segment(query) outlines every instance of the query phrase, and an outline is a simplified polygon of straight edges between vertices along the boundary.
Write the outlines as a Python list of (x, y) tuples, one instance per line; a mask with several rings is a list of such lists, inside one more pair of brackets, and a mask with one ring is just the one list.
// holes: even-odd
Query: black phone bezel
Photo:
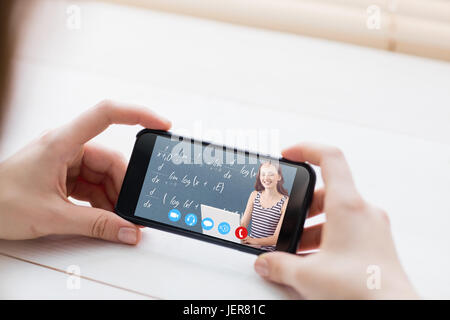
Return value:
[[(143, 129), (137, 134), (135, 143), (127, 170), (115, 208), (115, 213), (123, 218), (136, 224), (154, 228), (231, 248), (241, 251), (259, 255), (268, 251), (202, 234), (170, 225), (136, 216), (134, 214), (151, 157), (157, 136), (163, 136), (169, 138), (178, 137), (170, 132), (150, 129)], [(180, 137), (195, 143), (200, 143), (204, 146), (210, 145), (225, 150), (243, 153), (247, 156), (253, 156), (276, 160), (288, 165), (307, 170), (297, 170), (278, 240), (275, 250), (295, 253), (303, 231), (304, 224), (313, 196), (316, 178), (313, 168), (308, 163), (295, 162), (282, 158), (276, 158), (266, 155), (255, 153), (198, 140), (187, 137)], [(305, 179), (304, 173), (308, 174), (308, 180), (307, 184), (300, 181)], [(294, 193), (298, 196), (293, 197)]]

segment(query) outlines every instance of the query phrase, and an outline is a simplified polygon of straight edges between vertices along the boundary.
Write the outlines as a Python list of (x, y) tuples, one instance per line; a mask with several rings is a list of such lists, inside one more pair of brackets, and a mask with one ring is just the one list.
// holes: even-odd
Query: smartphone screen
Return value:
[[(130, 195), (124, 195), (141, 186), (138, 194), (132, 214), (139, 221), (150, 221), (160, 227), (167, 226), (171, 230), (183, 230), (210, 238), (219, 239), (230, 244), (249, 247), (264, 251), (272, 251), (276, 249), (280, 234), (287, 231), (294, 237), (299, 235), (297, 228), (302, 228), (308, 203), (307, 194), (313, 180), (307, 167), (271, 158), (179, 137), (146, 133), (141, 136), (136, 143), (116, 210), (123, 216), (125, 208), (129, 208), (124, 199), (131, 199)], [(132, 174), (130, 167), (141, 167), (140, 172), (133, 168), (136, 178), (132, 181)], [(283, 228), (283, 223), (290, 215), (293, 222)], [(291, 198), (294, 188), (296, 199), (291, 206)], [(140, 152), (135, 150), (140, 147)]]

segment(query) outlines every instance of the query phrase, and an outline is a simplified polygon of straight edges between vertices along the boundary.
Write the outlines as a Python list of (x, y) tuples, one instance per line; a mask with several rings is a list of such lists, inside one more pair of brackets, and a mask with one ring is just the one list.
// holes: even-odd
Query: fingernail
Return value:
[(257, 259), (255, 263), (255, 271), (261, 276), (266, 277), (269, 275), (268, 264), (265, 258), (260, 257), (260, 258)]
[(131, 244), (135, 244), (137, 241), (137, 233), (135, 228), (123, 227), (119, 229), (118, 236), (118, 240), (124, 243)]

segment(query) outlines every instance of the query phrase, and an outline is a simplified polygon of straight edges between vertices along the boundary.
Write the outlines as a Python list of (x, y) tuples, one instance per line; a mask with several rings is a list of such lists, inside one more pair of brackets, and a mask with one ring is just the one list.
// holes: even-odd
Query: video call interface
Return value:
[(295, 178), (296, 168), (273, 160), (260, 158), (210, 145), (207, 146), (189, 141), (181, 141), (175, 138), (157, 136), (135, 211), (136, 216), (221, 239), (269, 251), (275, 250), (279, 232)]

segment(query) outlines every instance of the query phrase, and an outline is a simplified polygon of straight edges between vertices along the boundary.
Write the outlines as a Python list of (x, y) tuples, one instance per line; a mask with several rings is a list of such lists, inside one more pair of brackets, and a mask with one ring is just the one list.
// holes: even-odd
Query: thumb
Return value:
[(125, 243), (128, 244), (137, 244), (141, 238), (141, 232), (138, 226), (124, 219), (112, 212), (97, 208), (87, 207), (69, 204), (69, 208), (65, 211), (65, 215), (68, 216), (69, 221), (60, 233), (73, 234), (77, 234), (95, 238), (103, 239), (108, 241)]
[(304, 271), (304, 264), (303, 257), (295, 256), (297, 255), (284, 252), (273, 252), (269, 253), (265, 253), (259, 256), (255, 262), (254, 267), (256, 272), (261, 276), (266, 279), (277, 283), (296, 287), (296, 284), (301, 277)]

